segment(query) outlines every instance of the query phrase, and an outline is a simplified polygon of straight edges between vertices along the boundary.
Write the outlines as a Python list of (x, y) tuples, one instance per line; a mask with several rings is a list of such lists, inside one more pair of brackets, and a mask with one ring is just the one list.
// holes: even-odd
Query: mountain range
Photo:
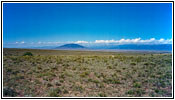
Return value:
[(172, 44), (127, 44), (117, 45), (113, 44), (107, 45), (108, 44), (98, 45), (87, 45), (83, 46), (85, 45), (75, 44), (63, 44), (65, 45), (57, 46), (50, 46), (34, 47), (26, 47), (24, 48), (39, 49), (53, 49), (60, 50), (58, 49), (70, 50), (68, 49), (73, 50), (146, 50), (150, 51), (148, 50), (153, 51), (151, 50), (156, 51), (171, 51), (172, 53)]
[(153, 45), (147, 44), (131, 44), (115, 45), (107, 45), (95, 46), (91, 46), (87, 47), (77, 44), (67, 44), (63, 45), (55, 48), (58, 49), (94, 49), (92, 50), (97, 49), (101, 49), (116, 50), (148, 50), (163, 51), (172, 51), (172, 45), (170, 44), (151, 44)]

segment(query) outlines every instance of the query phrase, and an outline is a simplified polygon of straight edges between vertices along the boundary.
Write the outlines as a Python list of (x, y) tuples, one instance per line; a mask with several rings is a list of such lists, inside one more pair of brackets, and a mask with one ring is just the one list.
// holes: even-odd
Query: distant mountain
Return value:
[(149, 51), (165, 51), (172, 52), (172, 44), (123, 44), (119, 45), (113, 44), (102, 44), (88, 45), (84, 46), (77, 44), (64, 44), (66, 45), (56, 46), (48, 46), (32, 47), (27, 46), (29, 47), (2, 47), (5, 48), (23, 48), (38, 49), (61, 49), (65, 50), (63, 49), (68, 50), (115, 50), (113, 51), (118, 50), (141, 50), (142, 52), (142, 50), (146, 51), (144, 50)]
[(116, 50), (148, 50), (163, 51), (172, 51), (172, 44), (123, 44), (121, 45), (108, 45), (94, 46), (90, 47), (93, 49), (101, 49)]
[(119, 45), (110, 47), (109, 49), (119, 49), (134, 50), (154, 50), (163, 51), (161, 50), (165, 51), (163, 50), (168, 51), (172, 51), (172, 45), (170, 44), (154, 44), (150, 45), (146, 44), (128, 44), (124, 45)]
[(67, 44), (63, 45), (55, 48), (58, 49), (85, 49), (87, 48), (83, 46), (78, 44)]

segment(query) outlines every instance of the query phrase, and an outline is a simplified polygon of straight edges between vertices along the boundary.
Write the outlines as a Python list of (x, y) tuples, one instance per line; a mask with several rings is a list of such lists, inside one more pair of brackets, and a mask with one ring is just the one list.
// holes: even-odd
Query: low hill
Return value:
[(55, 48), (58, 49), (83, 49), (87, 48), (83, 46), (78, 44), (67, 44), (63, 45)]

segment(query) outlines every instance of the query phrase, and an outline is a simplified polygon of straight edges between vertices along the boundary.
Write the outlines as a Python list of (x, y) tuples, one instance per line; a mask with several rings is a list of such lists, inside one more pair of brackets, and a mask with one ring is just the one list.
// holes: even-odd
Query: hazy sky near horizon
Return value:
[(129, 41), (133, 40), (158, 40), (162, 41), (163, 40), (172, 39), (172, 3), (3, 3), (3, 43), (27, 43), (50, 42), (62, 42), (79, 41), (83, 41), (87, 42), (94, 41), (99, 42), (97, 41), (101, 40), (101, 42), (110, 41), (122, 40), (122, 39), (126, 40), (129, 39)]

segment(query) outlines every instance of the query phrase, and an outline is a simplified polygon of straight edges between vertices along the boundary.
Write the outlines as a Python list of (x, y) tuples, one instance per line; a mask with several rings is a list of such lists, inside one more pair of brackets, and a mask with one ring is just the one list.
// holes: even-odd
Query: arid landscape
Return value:
[(120, 98), (144, 99), (167, 98), (174, 98), (174, 58), (174, 28), (174, 1), (125, 1), (123, 2), (114, 0), (110, 1), (47, 1), (14, 1), (1, 1), (1, 23), (2, 27), (1, 36), (2, 59), (1, 74), (2, 86), (1, 90), (2, 94), (1, 99), (11, 99), (28, 98), (26, 99), (39, 98), (52, 99), (53, 97), (61, 99), (70, 98), (78, 98), (97, 99), (111, 98), (115, 99)]
[(133, 52), (114, 52), (92, 51), (61, 50), (48, 50), (26, 49), (11, 49), (3, 48), (3, 97), (9, 97), (13, 96), (18, 97), (172, 97), (172, 53), (165, 53), (139, 52), (141, 53)]

